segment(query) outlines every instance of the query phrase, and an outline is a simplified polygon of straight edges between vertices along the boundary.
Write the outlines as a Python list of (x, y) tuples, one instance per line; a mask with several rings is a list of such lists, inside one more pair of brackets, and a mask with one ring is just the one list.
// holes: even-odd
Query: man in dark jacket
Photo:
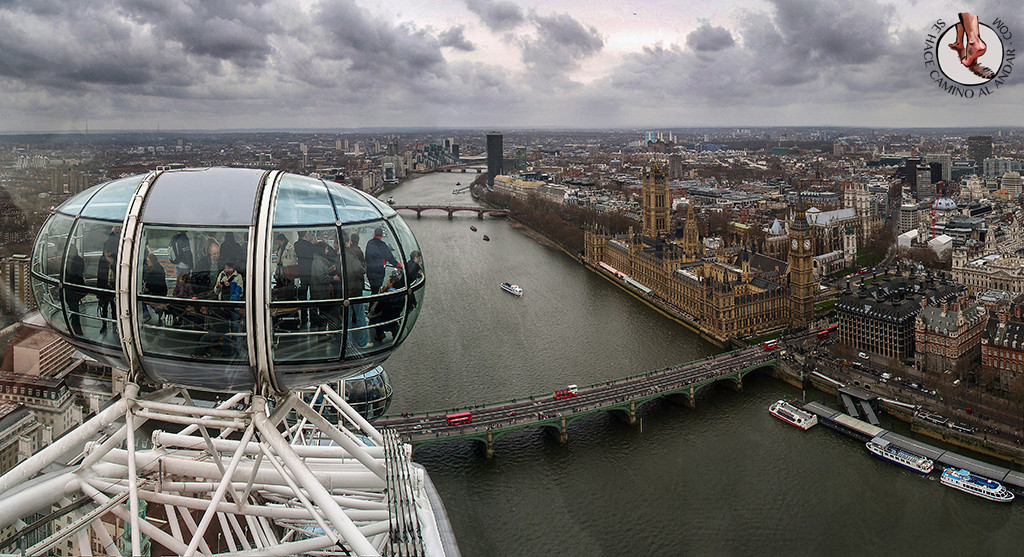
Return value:
[[(345, 276), (345, 295), (346, 299), (360, 298), (364, 295), (366, 266), (364, 254), (359, 246), (359, 235), (353, 232), (345, 242), (344, 254)], [(348, 310), (349, 314), (349, 328), (361, 328), (367, 326), (366, 303), (351, 303)], [(363, 349), (368, 343), (369, 337), (368, 330), (364, 329), (349, 333), (349, 344)]]
[[(296, 292), (298, 301), (302, 302), (308, 299), (309, 290), (311, 279), (311, 269), (314, 256), (314, 246), (309, 240), (309, 231), (300, 231), (299, 238), (294, 244), (294, 250), (298, 260), (298, 274)], [(307, 307), (300, 310), (300, 327), (309, 322), (309, 311)]]
[[(68, 285), (74, 285), (85, 286), (84, 274), (85, 270), (85, 263), (76, 246), (72, 244), (69, 248), (64, 280)], [(75, 335), (82, 336), (83, 332), (81, 327), (80, 314), (80, 303), (86, 292), (77, 288), (72, 287), (66, 289), (66, 296), (71, 330)]]
[(368, 242), (365, 250), (366, 274), (371, 294), (379, 293), (385, 277), (385, 265), (389, 264), (397, 268), (403, 267), (396, 259), (391, 249), (382, 239), (384, 232), (383, 227), (375, 227), (374, 236)]

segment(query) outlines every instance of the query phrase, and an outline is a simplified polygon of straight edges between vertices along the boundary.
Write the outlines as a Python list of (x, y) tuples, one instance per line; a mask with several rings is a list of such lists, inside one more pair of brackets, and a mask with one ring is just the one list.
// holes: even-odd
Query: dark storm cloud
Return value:
[(769, 0), (775, 7), (774, 25), (779, 29), (783, 42), (787, 47), (804, 50), (808, 58), (858, 64), (870, 62), (884, 55), (891, 44), (888, 32), (895, 9), (875, 2), (823, 2), (819, 0)]
[(585, 26), (568, 14), (554, 14), (550, 16), (541, 16), (535, 13), (530, 15), (530, 20), (536, 27), (536, 37), (520, 37), (519, 42), (522, 48), (522, 60), (537, 78), (561, 81), (565, 80), (564, 74), (579, 67), (580, 61), (597, 53), (603, 48), (604, 42), (596, 28)]
[(351, 70), (362, 72), (380, 72), (387, 78), (402, 78), (406, 79), (427, 73), (439, 75), (444, 73), (446, 63), (441, 53), (439, 41), (426, 31), (406, 24), (394, 25), (387, 21), (374, 19), (364, 10), (351, 1), (325, 3), (321, 5), (317, 15), (329, 40), (327, 47), (320, 50), (319, 54), (330, 59), (347, 61)]
[(686, 41), (687, 46), (696, 51), (716, 51), (733, 46), (735, 42), (730, 32), (723, 27), (719, 26), (712, 27), (708, 22), (704, 22), (702, 25), (688, 35)]
[(254, 67), (264, 63), (273, 50), (267, 38), (280, 28), (280, 21), (267, 11), (269, 3), (258, 1), (204, 2), (199, 1), (169, 2), (146, 0), (128, 0), (123, 4), (122, 11), (127, 17), (142, 25), (151, 25), (153, 35), (158, 39), (181, 44), (185, 52), (232, 62), (241, 67)]
[(42, 9), (32, 4), (0, 4), (0, 27), (6, 31), (0, 34), (0, 75), (17, 79), (29, 86), (37, 85), (63, 90), (77, 91), (92, 85), (111, 86), (134, 86), (151, 83), (159, 76), (181, 75), (183, 65), (174, 46), (161, 50), (141, 35), (132, 23), (124, 21), (111, 6), (96, 6), (69, 4), (63, 8), (51, 4)]
[(494, 0), (466, 0), (466, 4), (469, 10), (477, 14), (489, 29), (496, 31), (508, 30), (518, 26), (527, 20), (520, 6), (508, 1)]
[(475, 45), (464, 37), (464, 25), (456, 25), (442, 32), (438, 36), (438, 40), (441, 46), (454, 48), (458, 50), (469, 52), (475, 50)]

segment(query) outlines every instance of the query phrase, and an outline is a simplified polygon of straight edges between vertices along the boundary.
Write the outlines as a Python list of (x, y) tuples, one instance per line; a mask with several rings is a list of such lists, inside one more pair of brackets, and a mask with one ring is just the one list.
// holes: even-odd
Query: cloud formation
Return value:
[[(925, 13), (912, 25), (900, 24), (887, 0), (865, 0), (853, 5), (837, 0), (766, 0), (763, 11), (733, 9), (730, 16), (695, 23), (671, 19), (675, 12), (665, 11), (659, 37), (637, 48), (634, 28), (620, 27), (587, 11), (553, 12), (538, 1), (470, 0), (436, 17), (403, 18), (362, 0), (242, 0), (228, 3), (146, 0), (101, 0), (79, 3), (32, 0), (6, 0), (0, 8), (0, 131), (74, 129), (89, 120), (91, 128), (224, 128), (409, 126), (604, 126), (822, 123), (896, 125), (980, 124), (1017, 117), (1023, 87), (1013, 77), (990, 99), (965, 104), (931, 83), (920, 56), (926, 29), (936, 19), (955, 20), (956, 13)], [(978, 7), (982, 23), (1000, 17), (1017, 33), (1024, 33), (1023, 14), (995, 1)]]
[(733, 46), (735, 42), (730, 32), (723, 27), (719, 26), (712, 27), (709, 23), (705, 21), (698, 28), (687, 35), (686, 42), (687, 46), (693, 50), (702, 52), (709, 51), (718, 51)]
[(477, 14), (487, 27), (493, 31), (503, 31), (513, 29), (526, 21), (524, 11), (517, 5), (510, 1), (498, 0), (466, 0), (466, 4), (469, 10)]
[(445, 30), (438, 35), (438, 39), (441, 46), (446, 47), (450, 47), (460, 51), (469, 52), (475, 50), (475, 45), (464, 37), (464, 25), (456, 25)]
[(604, 47), (604, 42), (596, 28), (585, 26), (568, 14), (555, 14), (544, 16), (533, 13), (529, 19), (534, 24), (536, 32), (533, 36), (519, 38), (522, 49), (522, 59), (534, 79), (549, 81), (553, 85), (565, 84), (567, 80), (565, 73), (579, 68), (579, 62), (599, 52)]

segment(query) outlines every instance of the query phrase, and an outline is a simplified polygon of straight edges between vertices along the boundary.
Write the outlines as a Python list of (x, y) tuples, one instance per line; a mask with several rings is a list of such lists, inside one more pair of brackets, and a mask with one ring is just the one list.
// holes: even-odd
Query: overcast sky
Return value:
[(922, 58), (929, 26), (936, 20), (955, 21), (958, 11), (975, 12), (983, 23), (999, 18), (1008, 23), (1016, 41), (1024, 43), (1024, 4), (1018, 0), (977, 2), (845, 0), (596, 1), (472, 0), (218, 0), (209, 2), (161, 0), (2, 0), (0, 10), (0, 132), (123, 129), (127, 130), (396, 127), (668, 127), (789, 125), (924, 126), (1024, 125), (1024, 65), (987, 98), (952, 98), (931, 80)]

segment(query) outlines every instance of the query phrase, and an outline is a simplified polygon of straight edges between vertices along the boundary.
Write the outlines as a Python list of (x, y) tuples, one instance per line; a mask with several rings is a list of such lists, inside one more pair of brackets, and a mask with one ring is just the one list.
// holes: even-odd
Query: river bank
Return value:
[[(745, 346), (743, 342), (733, 339), (722, 338), (705, 331), (693, 317), (681, 311), (659, 298), (635, 288), (604, 270), (587, 262), (580, 254), (573, 253), (556, 241), (543, 233), (509, 217), (508, 221), (513, 228), (541, 244), (548, 247), (560, 250), (585, 268), (604, 278), (660, 314), (680, 324), (720, 348), (737, 348)], [(501, 208), (477, 197), (473, 198), (481, 204), (496, 209)]]
[[(909, 410), (902, 401), (894, 398), (899, 404), (894, 404), (885, 398), (879, 397), (879, 407), (887, 415), (909, 424), (912, 432), (943, 441), (945, 443), (1002, 460), (1018, 465), (1024, 465), (1024, 448), (995, 438), (991, 439), (984, 433), (967, 434), (914, 418), (916, 412)], [(829, 377), (830, 381), (824, 380), (815, 375), (805, 373), (804, 378), (812, 387), (827, 394), (838, 395), (838, 384), (842, 384), (842, 378)]]

